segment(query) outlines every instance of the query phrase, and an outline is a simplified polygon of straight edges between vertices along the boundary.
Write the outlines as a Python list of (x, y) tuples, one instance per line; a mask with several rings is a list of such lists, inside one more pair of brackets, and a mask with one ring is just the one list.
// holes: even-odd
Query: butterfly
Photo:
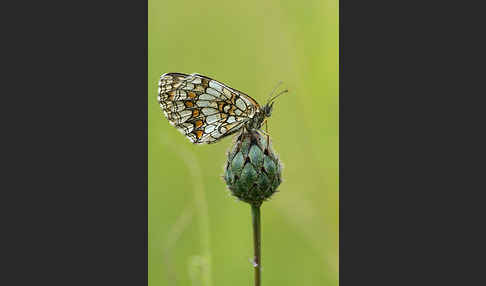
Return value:
[(223, 138), (242, 130), (249, 130), (260, 129), (266, 118), (271, 117), (274, 101), (279, 95), (287, 92), (287, 89), (272, 98), (262, 107), (251, 97), (218, 81), (199, 74), (166, 73), (161, 76), (158, 86), (158, 101), (168, 122), (175, 127), (194, 144), (214, 143)]

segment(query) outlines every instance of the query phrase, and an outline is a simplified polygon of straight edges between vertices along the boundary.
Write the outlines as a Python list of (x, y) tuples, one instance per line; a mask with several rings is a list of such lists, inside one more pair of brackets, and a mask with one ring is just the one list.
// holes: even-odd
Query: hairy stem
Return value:
[(254, 274), (255, 282), (255, 286), (261, 286), (261, 234), (260, 205), (256, 205), (252, 204), (251, 206), (252, 210), (252, 222), (253, 228), (254, 250), (254, 258), (253, 265), (255, 270)]

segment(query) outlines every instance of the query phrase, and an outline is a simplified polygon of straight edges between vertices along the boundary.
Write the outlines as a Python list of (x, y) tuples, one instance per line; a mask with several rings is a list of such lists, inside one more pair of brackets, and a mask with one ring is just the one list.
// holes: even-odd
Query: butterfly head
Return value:
[(275, 102), (275, 99), (282, 94), (288, 92), (288, 90), (284, 90), (272, 98), (270, 98), (264, 106), (257, 111), (247, 126), (251, 129), (257, 129), (261, 128), (262, 124), (264, 123), (265, 119), (271, 116), (273, 110), (273, 106)]
[[(289, 91), (287, 89), (282, 91), (273, 97), (271, 97), (263, 107), (262, 110), (265, 117), (270, 117), (273, 109), (273, 105), (275, 102), (276, 98), (285, 93)], [(279, 84), (281, 84), (280, 82)]]
[(262, 111), (265, 117), (270, 117), (273, 109), (273, 106), (274, 102), (271, 102), (267, 103), (264, 107), (263, 105)]

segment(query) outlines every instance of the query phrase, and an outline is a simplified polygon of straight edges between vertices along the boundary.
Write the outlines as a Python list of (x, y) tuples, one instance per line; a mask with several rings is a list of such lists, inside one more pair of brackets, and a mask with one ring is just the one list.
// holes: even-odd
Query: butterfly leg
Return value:
[(267, 120), (265, 120), (265, 127), (266, 131), (265, 133), (267, 136), (267, 149), (268, 151), (269, 143), (269, 138), (268, 127)]

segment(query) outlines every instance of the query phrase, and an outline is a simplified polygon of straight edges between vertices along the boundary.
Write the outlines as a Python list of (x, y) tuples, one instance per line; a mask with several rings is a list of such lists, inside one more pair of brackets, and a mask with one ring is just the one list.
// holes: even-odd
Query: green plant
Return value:
[(255, 286), (261, 286), (261, 222), (260, 207), (263, 201), (267, 200), (277, 191), (277, 187), (281, 184), (281, 172), (282, 168), (279, 159), (272, 149), (269, 141), (269, 137), (265, 135), (259, 130), (252, 130), (248, 131), (244, 130), (236, 139), (232, 148), (228, 154), (225, 170), (224, 178), (229, 189), (234, 197), (251, 205), (253, 231), (254, 245), (254, 258), (253, 265), (255, 269)]

